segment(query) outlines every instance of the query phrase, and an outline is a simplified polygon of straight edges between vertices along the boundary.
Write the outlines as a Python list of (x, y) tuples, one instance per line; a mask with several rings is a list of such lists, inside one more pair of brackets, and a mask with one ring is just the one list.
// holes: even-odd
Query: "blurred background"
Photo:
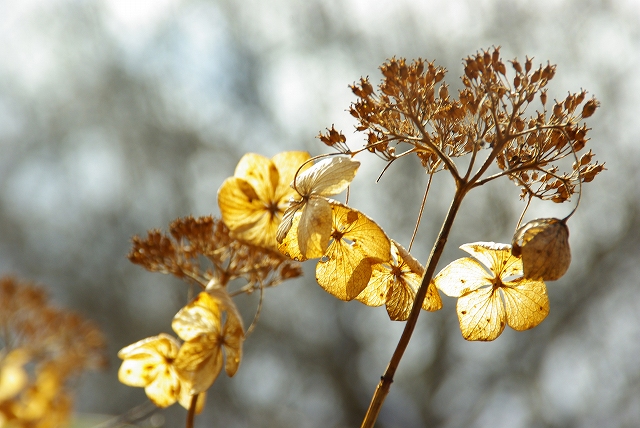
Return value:
[[(534, 57), (534, 64), (550, 62), (559, 65), (548, 96), (559, 99), (584, 87), (601, 101), (602, 107), (589, 121), (592, 149), (608, 169), (585, 187), (580, 208), (570, 222), (573, 263), (566, 277), (548, 285), (552, 310), (546, 320), (534, 330), (518, 333), (508, 328), (494, 343), (469, 343), (461, 338), (453, 299), (444, 297), (443, 311), (423, 313), (378, 421), (378, 427), (635, 427), (640, 425), (640, 176), (639, 172), (640, 4), (637, 0), (547, 0), (535, 2), (506, 0), (305, 0), (138, 0), (2, 0), (0, 10), (0, 275), (11, 274), (47, 285), (55, 301), (97, 321), (108, 337), (110, 369), (84, 376), (76, 400), (77, 413), (118, 415), (145, 401), (144, 390), (119, 384), (117, 350), (144, 337), (171, 331), (171, 318), (184, 303), (187, 287), (179, 281), (132, 265), (126, 258), (131, 236), (155, 228), (166, 230), (172, 218), (217, 214), (216, 190), (247, 150), (269, 156), (285, 150), (307, 150), (315, 155), (328, 151), (314, 136), (332, 124), (345, 132), (352, 147), (361, 147), (363, 136), (353, 134), (354, 121), (346, 111), (354, 98), (347, 86), (367, 74), (377, 84), (380, 64), (392, 56), (433, 60), (450, 70), (446, 81), (457, 90), (464, 57), (496, 45), (505, 59)], [(266, 291), (260, 323), (245, 345), (245, 355), (238, 374), (231, 380), (222, 375), (210, 389), (206, 411), (195, 419), (197, 427), (358, 427), (404, 325), (389, 321), (385, 309), (337, 301), (315, 284), (313, 263), (307, 264), (305, 277)], [(373, 156), (362, 156), (363, 165), (353, 187), (351, 203), (371, 216), (395, 239), (408, 246), (427, 179), (416, 160), (392, 166), (379, 183), (374, 182), (385, 163)], [(475, 240), (509, 242), (523, 206), (515, 186), (506, 181), (486, 186), (466, 199), (440, 265), (465, 255), (456, 247)], [(437, 176), (412, 253), (424, 263), (451, 197), (451, 183), (444, 174)], [(183, 426), (187, 411), (175, 404), (140, 426)], [(526, 218), (567, 215), (573, 205), (548, 203), (533, 205)], [(248, 326), (257, 305), (257, 295), (237, 299)]]

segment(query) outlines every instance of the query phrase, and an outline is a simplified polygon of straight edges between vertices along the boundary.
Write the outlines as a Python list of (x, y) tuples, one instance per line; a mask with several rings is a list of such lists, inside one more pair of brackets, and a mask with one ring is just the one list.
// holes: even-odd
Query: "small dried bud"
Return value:
[(591, 116), (592, 116), (595, 111), (599, 106), (599, 102), (594, 98), (593, 98), (587, 102), (584, 106), (582, 112), (582, 118), (587, 118)]
[(527, 73), (531, 70), (532, 64), (532, 62), (530, 58), (526, 57), (525, 66), (525, 72)]
[(522, 68), (519, 62), (518, 61), (514, 59), (515, 60), (511, 61), (512, 65), (514, 69), (518, 74), (522, 72)]
[(530, 221), (515, 232), (512, 243), (512, 252), (515, 257), (522, 257), (524, 278), (549, 281), (557, 280), (565, 274), (569, 267), (571, 260), (570, 249), (568, 239), (569, 231), (565, 221), (553, 218), (543, 218)]
[(448, 90), (448, 86), (445, 84), (444, 84), (440, 86), (439, 91), (439, 98), (443, 99), (444, 100), (448, 99), (449, 94)]
[(547, 91), (545, 90), (541, 92), (540, 97), (541, 102), (543, 106), (546, 104), (547, 98)]
[(556, 103), (553, 108), (553, 115), (558, 118), (561, 117), (562, 113), (562, 108), (561, 104), (557, 103)]

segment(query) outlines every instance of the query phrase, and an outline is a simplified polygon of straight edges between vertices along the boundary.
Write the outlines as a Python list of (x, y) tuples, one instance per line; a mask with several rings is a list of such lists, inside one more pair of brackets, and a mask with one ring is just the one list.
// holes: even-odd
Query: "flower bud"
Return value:
[(569, 232), (568, 228), (563, 220), (552, 218), (543, 218), (530, 221), (515, 232), (512, 243), (512, 252), (514, 256), (522, 258), (524, 277), (529, 279), (550, 281), (557, 280), (565, 274), (569, 267), (571, 260), (570, 248), (568, 240)]

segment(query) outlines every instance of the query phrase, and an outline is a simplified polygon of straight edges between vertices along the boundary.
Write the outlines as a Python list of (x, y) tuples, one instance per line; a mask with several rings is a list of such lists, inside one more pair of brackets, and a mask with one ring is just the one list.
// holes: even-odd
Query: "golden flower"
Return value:
[[(184, 407), (188, 409), (193, 395), (190, 391), (191, 387), (187, 381), (181, 377), (174, 363), (179, 351), (179, 343), (175, 338), (166, 334), (162, 334), (141, 340), (120, 350), (117, 356), (124, 360), (118, 372), (118, 379), (124, 384), (136, 387), (144, 387), (146, 395), (157, 407), (167, 407), (178, 401)], [(204, 402), (204, 396), (198, 398), (196, 412), (201, 412)]]
[[(391, 258), (387, 261), (373, 265), (371, 279), (366, 288), (355, 298), (368, 306), (380, 306), (385, 303), (390, 320), (406, 320), (410, 314), (416, 294), (421, 284), (424, 268), (407, 250), (395, 241), (391, 239)], [(443, 305), (439, 294), (433, 283), (430, 283), (424, 300), (421, 308), (428, 311), (438, 311)]]
[(199, 294), (195, 299), (176, 314), (171, 326), (181, 339), (185, 340), (176, 357), (175, 365), (183, 377), (189, 381), (191, 394), (196, 394), (207, 390), (215, 380), (221, 371), (223, 363), (223, 348), (225, 353), (225, 370), (228, 376), (233, 376), (236, 372), (241, 361), (244, 332), (241, 318), (235, 305), (226, 291), (219, 289), (213, 289)]
[(245, 154), (240, 160), (235, 170), (234, 176), (225, 180), (218, 191), (218, 202), (223, 220), (227, 226), (237, 238), (254, 245), (269, 249), (276, 250), (275, 235), (290, 198), (296, 192), (289, 186), (300, 166), (311, 157), (308, 153), (297, 151), (279, 153), (271, 159), (254, 153)]
[[(361, 212), (335, 201), (330, 201), (329, 205), (332, 211), (332, 229), (326, 253), (318, 262), (316, 269), (316, 279), (319, 285), (329, 293), (342, 300), (351, 300), (358, 296), (370, 281), (373, 265), (390, 257), (390, 241), (384, 232), (376, 223)], [(292, 229), (292, 242), (296, 242), (294, 229)]]
[(467, 340), (489, 341), (495, 339), (504, 331), (505, 323), (515, 330), (520, 331), (535, 327), (544, 320), (549, 311), (549, 302), (544, 281), (523, 278), (522, 260), (512, 255), (510, 245), (490, 242), (477, 242), (463, 245), (459, 247), (473, 256), (456, 260), (444, 268), (434, 279), (436, 286), (448, 296), (458, 297), (457, 312), (463, 337)]
[[(284, 254), (296, 260), (301, 261), (311, 258), (321, 257), (327, 249), (332, 229), (332, 208), (327, 198), (341, 192), (347, 188), (355, 176), (360, 163), (347, 156), (334, 156), (322, 160), (297, 176), (295, 182), (291, 184), (298, 196), (293, 198), (284, 214), (283, 219), (277, 231), (276, 238), (279, 250)], [(291, 242), (293, 238), (287, 236), (292, 229), (296, 242)], [(288, 251), (291, 247), (296, 248), (295, 254)], [(286, 237), (288, 242), (284, 243)]]

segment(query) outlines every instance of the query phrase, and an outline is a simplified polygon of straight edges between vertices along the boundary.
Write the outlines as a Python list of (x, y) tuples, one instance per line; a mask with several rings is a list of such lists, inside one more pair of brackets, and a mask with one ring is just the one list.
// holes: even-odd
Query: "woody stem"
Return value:
[(396, 370), (413, 334), (427, 291), (435, 272), (436, 267), (444, 249), (455, 218), (464, 197), (471, 187), (468, 183), (459, 181), (455, 194), (434, 246), (429, 257), (422, 281), (400, 339), (387, 367), (375, 391), (366, 414), (360, 428), (373, 428), (385, 399), (389, 392)]

